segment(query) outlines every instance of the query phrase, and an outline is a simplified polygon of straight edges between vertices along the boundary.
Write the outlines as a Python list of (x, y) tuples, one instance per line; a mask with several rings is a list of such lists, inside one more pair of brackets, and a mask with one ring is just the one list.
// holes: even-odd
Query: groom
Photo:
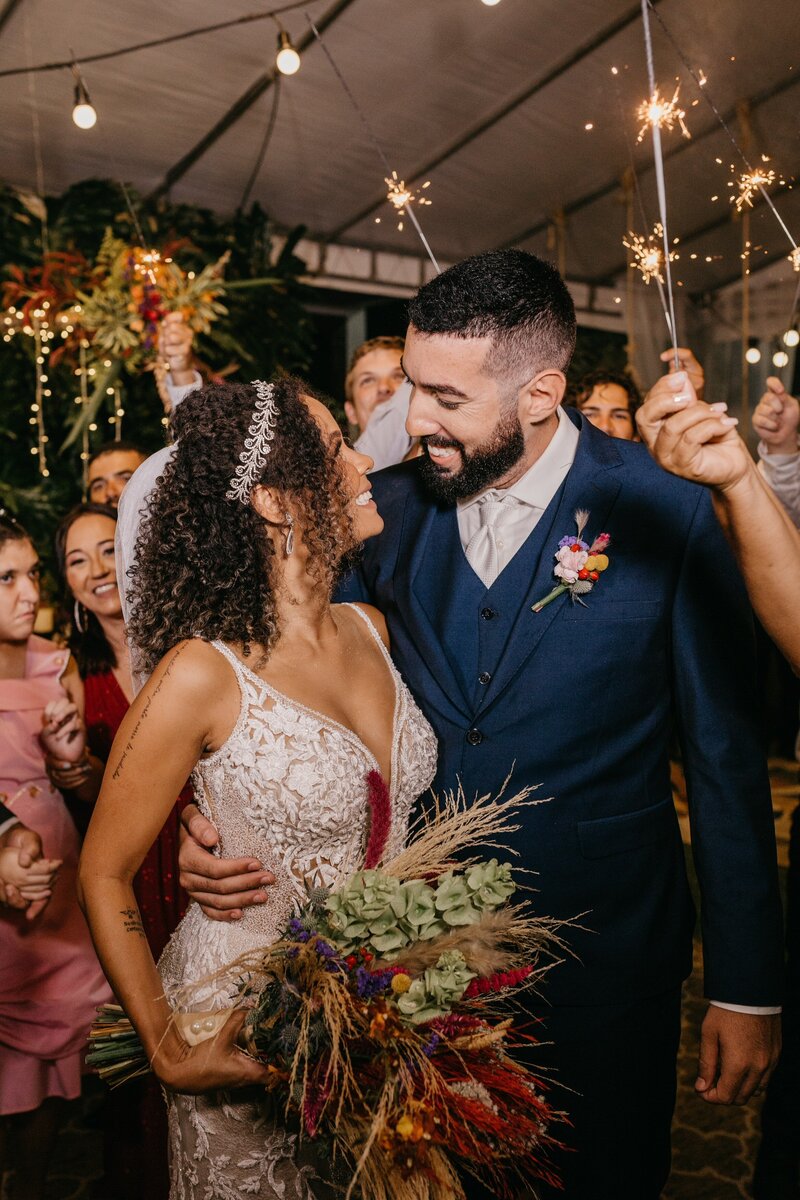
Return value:
[[(536, 906), (543, 915), (581, 919), (566, 935), (572, 954), (547, 977), (540, 1035), (553, 1044), (537, 1052), (569, 1089), (552, 1094), (574, 1122), (563, 1138), (572, 1149), (559, 1164), (571, 1200), (656, 1200), (668, 1175), (682, 981), (691, 970), (694, 913), (671, 792), (668, 753), (674, 719), (680, 732), (691, 812), (694, 859), (701, 890), (706, 993), (711, 1001), (703, 1028), (697, 1091), (708, 1103), (743, 1103), (764, 1084), (777, 1056), (781, 957), (780, 912), (770, 794), (758, 732), (751, 618), (746, 596), (705, 490), (662, 473), (642, 446), (612, 440), (560, 406), (576, 334), (571, 296), (554, 267), (522, 251), (499, 251), (466, 260), (424, 286), (412, 303), (403, 365), (413, 387), (407, 430), (422, 443), (423, 457), (373, 476), (374, 493), (386, 530), (369, 544), (346, 597), (371, 601), (386, 614), (395, 661), (436, 731), (440, 746), (437, 791), (463, 784), (467, 796), (496, 791), (513, 766), (512, 788), (538, 783), (550, 801), (524, 810), (513, 844), (521, 866), (536, 871)], [(608, 564), (579, 604), (564, 592), (540, 610), (535, 605), (556, 586), (556, 552), (577, 540), (576, 510), (588, 510), (584, 539), (609, 533)], [(186, 841), (184, 871), (210, 875), (197, 844)], [(671, 377), (678, 389), (691, 386), (680, 372)]]

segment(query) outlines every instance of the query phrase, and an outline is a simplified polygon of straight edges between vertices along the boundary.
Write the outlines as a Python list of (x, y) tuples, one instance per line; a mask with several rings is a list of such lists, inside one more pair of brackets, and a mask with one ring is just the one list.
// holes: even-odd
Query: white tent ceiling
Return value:
[[(620, 182), (629, 161), (625, 138), (636, 141), (635, 108), (647, 93), (641, 20), (638, 0), (503, 0), (492, 8), (473, 0), (310, 0), (281, 18), (296, 43), (307, 42), (298, 75), (283, 80), (274, 134), (252, 194), (282, 228), (304, 223), (314, 240), (417, 257), (421, 250), (408, 221), (400, 233), (385, 198), (382, 163), (310, 29), (304, 11), (325, 24), (325, 43), (363, 109), (390, 162), (409, 183), (429, 180), (431, 205), (418, 212), (431, 245), (444, 262), (495, 246), (518, 245), (556, 257), (555, 226), (563, 227), (562, 262), (571, 280), (609, 284), (624, 273), (626, 208)], [(1, 78), (0, 176), (14, 185), (36, 190), (34, 124), (38, 119), (45, 190), (55, 194), (83, 177), (124, 177), (143, 195), (168, 186), (171, 198), (231, 212), (240, 201), (270, 114), (276, 26), (260, 21), (85, 66), (84, 74), (100, 118), (92, 131), (80, 131), (71, 122), (72, 80), (68, 70)], [(656, 7), (691, 64), (708, 77), (708, 90), (755, 162), (765, 153), (788, 180), (800, 169), (798, 0), (763, 0), (757, 8), (744, 0), (660, 0)], [(682, 240), (676, 274), (687, 294), (702, 294), (726, 285), (741, 273), (742, 227), (729, 202), (733, 148), (654, 18), (656, 71), (663, 93), (671, 94), (677, 76), (692, 138), (665, 133), (671, 233)], [(6, 0), (0, 7), (0, 70), (91, 55), (260, 10), (203, 0), (115, 0)], [(757, 201), (750, 219), (754, 271), (776, 260), (789, 285), (788, 240), (764, 202)], [(648, 222), (657, 218), (649, 138), (633, 151)], [(775, 201), (790, 230), (800, 234), (800, 190), (776, 189)], [(736, 108), (749, 101), (749, 136), (736, 118)], [(619, 68), (620, 108), (610, 67)]]

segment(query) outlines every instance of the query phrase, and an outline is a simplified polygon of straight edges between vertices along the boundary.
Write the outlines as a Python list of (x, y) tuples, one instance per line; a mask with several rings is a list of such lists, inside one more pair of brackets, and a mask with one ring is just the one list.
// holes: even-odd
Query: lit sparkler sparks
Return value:
[(678, 105), (679, 89), (677, 84), (672, 100), (662, 98), (657, 87), (649, 99), (642, 102), (637, 109), (637, 118), (642, 124), (636, 141), (641, 142), (649, 128), (656, 126), (661, 129), (672, 130), (677, 123), (684, 137), (690, 139), (691, 135), (685, 123), (686, 112)]
[(398, 230), (403, 231), (403, 219), (407, 214), (408, 207), (414, 202), (419, 206), (430, 205), (431, 201), (421, 193), (430, 186), (430, 180), (426, 181), (421, 188), (415, 190), (406, 186), (405, 181), (398, 178), (396, 171), (392, 171), (392, 176), (384, 178), (388, 188), (387, 199), (394, 207), (399, 218), (398, 225)]
[(788, 258), (795, 272), (800, 272), (800, 247), (795, 247), (790, 254)]
[[(640, 272), (646, 285), (653, 279), (663, 284), (664, 253), (661, 244), (663, 233), (663, 226), (659, 223), (654, 226), (652, 235), (642, 236), (630, 230), (622, 242), (626, 249), (630, 250), (633, 257), (632, 265)], [(675, 261), (679, 256), (677, 251), (670, 251), (670, 262)]]
[(764, 187), (772, 185), (777, 179), (776, 171), (769, 169), (758, 168), (749, 173), (742, 174), (738, 180), (739, 195), (730, 199), (735, 202), (737, 211), (741, 212), (746, 205), (751, 208), (753, 207), (753, 197)]

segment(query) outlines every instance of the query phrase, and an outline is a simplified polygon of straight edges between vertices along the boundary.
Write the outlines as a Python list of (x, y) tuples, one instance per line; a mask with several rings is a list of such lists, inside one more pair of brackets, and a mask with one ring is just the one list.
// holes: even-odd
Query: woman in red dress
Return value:
[[(72, 510), (59, 524), (55, 544), (58, 567), (72, 611), (71, 648), (84, 682), (86, 727), (90, 753), (106, 763), (114, 737), (133, 696), (129, 655), (116, 576), (114, 545), (117, 512), (103, 504), (85, 503)], [(112, 1175), (121, 1200), (165, 1200), (168, 1194), (166, 1109), (153, 1078), (134, 1081), (140, 1086), (111, 1093), (107, 1107), (114, 1138), (108, 1143), (107, 1175)], [(134, 879), (134, 888), (148, 942), (157, 961), (183, 914), (188, 901), (178, 882), (179, 819), (182, 808), (192, 797), (188, 783)], [(71, 779), (57, 770), (50, 773), (55, 783), (68, 789)]]

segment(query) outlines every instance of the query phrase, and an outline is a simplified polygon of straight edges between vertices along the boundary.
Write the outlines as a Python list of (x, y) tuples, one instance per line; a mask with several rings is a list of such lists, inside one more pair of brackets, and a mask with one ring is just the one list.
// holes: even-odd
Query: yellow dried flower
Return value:
[(404, 973), (398, 973), (392, 978), (391, 987), (394, 994), (401, 995), (408, 991), (411, 986), (412, 981), (410, 976)]

